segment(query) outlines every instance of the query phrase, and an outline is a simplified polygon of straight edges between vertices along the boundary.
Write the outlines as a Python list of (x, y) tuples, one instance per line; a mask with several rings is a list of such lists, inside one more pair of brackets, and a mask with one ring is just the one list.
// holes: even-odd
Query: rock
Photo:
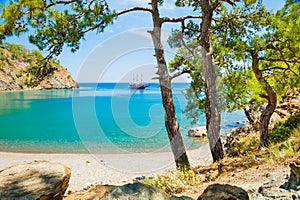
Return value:
[(288, 181), (290, 185), (289, 186), (290, 189), (299, 190), (300, 188), (300, 165), (299, 161), (298, 164), (295, 162), (291, 162), (293, 163), (290, 163), (291, 172), (290, 176), (289, 181)]
[(300, 192), (299, 190), (296, 194), (292, 195), (292, 198), (296, 200), (297, 198), (299, 200), (300, 198)]
[[(234, 128), (230, 130), (229, 134), (227, 135), (225, 144), (224, 145), (227, 154), (232, 154), (232, 152), (236, 152), (237, 149), (235, 148), (240, 148), (235, 144), (238, 144), (240, 141), (241, 136), (243, 136), (249, 134), (251, 132), (251, 128), (248, 126), (243, 126), (235, 128)], [(239, 149), (238, 150), (239, 152)]]
[(1, 199), (21, 199), (19, 198), (25, 199), (58, 200), (63, 199), (63, 196), (68, 186), (69, 181), (71, 174), (70, 168), (62, 164), (58, 163), (54, 163), (46, 161), (36, 161), (27, 163), (23, 164), (15, 165), (0, 169), (0, 195)]
[(283, 185), (282, 188), (290, 190), (291, 189), (296, 190), (300, 190), (300, 160), (298, 157), (298, 160), (294, 162), (291, 162), (289, 166), (290, 166), (290, 176), (288, 182)]
[(228, 136), (227, 134), (226, 142), (229, 143), (236, 138), (237, 138), (241, 135), (245, 135), (250, 133), (250, 129), (251, 130), (249, 126), (240, 126), (242, 127), (237, 127), (230, 130)]
[(175, 196), (171, 196), (171, 200), (193, 200), (193, 198), (186, 196), (181, 196), (179, 197)]
[(272, 200), (273, 198), (268, 197), (264, 197), (262, 194), (255, 192), (257, 193), (252, 194), (251, 196), (251, 200)]
[(273, 199), (283, 199), (281, 200), (287, 199), (291, 199), (291, 195), (290, 192), (281, 188), (280, 187), (282, 183), (279, 181), (272, 181), (267, 183), (266, 183), (259, 187), (258, 192), (263, 195), (261, 196), (267, 197)]
[(212, 184), (211, 186), (210, 184), (198, 198), (198, 200), (221, 200), (219, 199), (226, 200), (249, 200), (249, 198), (248, 194), (245, 190), (241, 188), (236, 186), (232, 186), (228, 184), (222, 185), (224, 184)]
[(188, 136), (193, 137), (200, 137), (207, 136), (207, 134), (206, 127), (204, 126), (198, 126), (200, 127), (190, 128), (188, 132)]
[(116, 187), (115, 186), (107, 185), (96, 185), (94, 186), (93, 186), (87, 190), (86, 191), (82, 191), (70, 194), (70, 195), (65, 198), (65, 200), (99, 200), (104, 198), (112, 188)]
[(2, 63), (0, 67), (0, 91), (17, 91), (30, 90), (53, 89), (63, 89), (78, 88), (78, 83), (72, 79), (71, 74), (67, 70), (67, 69), (63, 67), (58, 63), (53, 65), (54, 71), (50, 73), (46, 76), (42, 78), (42, 79), (38, 84), (34, 86), (32, 85), (28, 85), (28, 78), (30, 75), (27, 72), (31, 71), (31, 67), (35, 62), (37, 60), (32, 57), (23, 57), (18, 55), (14, 56), (12, 52), (5, 48), (0, 48), (0, 60)]
[(78, 83), (71, 78), (70, 74), (66, 69), (61, 66), (56, 66), (56, 70), (51, 75), (47, 76), (40, 82), (38, 87), (35, 89), (66, 89), (77, 88), (79, 87)]
[(122, 185), (124, 186), (119, 186), (112, 189), (104, 199), (107, 200), (117, 200), (121, 199), (136, 200), (146, 200), (153, 199), (166, 200), (170, 200), (170, 198), (168, 194), (158, 189), (152, 187), (148, 185), (142, 183), (136, 182), (137, 183)]

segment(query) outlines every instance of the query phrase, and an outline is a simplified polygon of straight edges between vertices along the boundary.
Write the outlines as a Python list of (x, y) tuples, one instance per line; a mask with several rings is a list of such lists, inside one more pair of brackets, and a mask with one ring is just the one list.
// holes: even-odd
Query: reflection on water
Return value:
[(42, 91), (29, 91), (23, 92), (25, 91), (15, 92), (0, 92), (0, 115), (7, 114), (11, 112), (14, 112), (15, 110), (28, 109), (30, 108), (30, 103), (35, 100), (39, 99), (58, 98), (66, 97), (70, 97), (79, 92), (79, 90), (44, 90)]

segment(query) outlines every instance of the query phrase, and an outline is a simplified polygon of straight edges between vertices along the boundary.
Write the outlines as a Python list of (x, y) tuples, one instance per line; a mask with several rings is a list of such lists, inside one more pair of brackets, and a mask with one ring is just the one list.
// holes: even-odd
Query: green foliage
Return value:
[(252, 70), (232, 70), (222, 74), (222, 77), (220, 91), (220, 98), (227, 100), (220, 103), (223, 109), (221, 110), (226, 110), (229, 112), (236, 110), (242, 110), (247, 108), (249, 110), (254, 110), (265, 100), (260, 97), (263, 89), (256, 79)]
[(55, 66), (58, 65), (57, 61), (50, 59), (45, 59), (41, 52), (37, 50), (29, 51), (31, 50), (26, 49), (23, 45), (7, 43), (2, 43), (0, 46), (0, 62), (3, 64), (0, 66), (8, 66), (12, 68), (18, 63), (15, 62), (24, 62), (29, 63), (29, 66), (20, 70), (16, 75), (17, 79), (23, 77), (22, 80), (23, 83), (28, 86), (35, 86), (46, 76), (53, 73), (56, 69)]
[(288, 157), (292, 156), (295, 152), (291, 141), (287, 141), (282, 144), (278, 146), (274, 146), (274, 147), (270, 149), (270, 152), (268, 158), (274, 161), (279, 161), (287, 157)]
[(33, 84), (32, 79), (31, 81), (31, 76), (28, 74), (24, 76), (22, 80), (22, 84), (26, 85), (27, 86), (32, 86)]
[(189, 33), (185, 33), (188, 35), (185, 39), (184, 36), (179, 30), (173, 30), (172, 34), (168, 40), (169, 45), (174, 48), (178, 48), (177, 53), (173, 59), (169, 63), (169, 70), (172, 72), (185, 72), (189, 73), (189, 74), (192, 79), (191, 85), (184, 93), (188, 102), (186, 107), (183, 111), (191, 121), (192, 124), (196, 124), (199, 117), (204, 111), (205, 101), (205, 89), (204, 85), (205, 85), (203, 72), (202, 68), (201, 49), (197, 40), (191, 37), (190, 37)]
[(287, 119), (287, 120), (280, 122), (277, 124), (275, 126), (270, 132), (269, 134), (270, 140), (270, 142), (276, 144), (286, 140), (293, 134), (293, 131), (299, 127), (300, 127), (300, 110), (294, 114)]
[(177, 170), (171, 170), (166, 173), (166, 174), (162, 175), (158, 175), (154, 177), (150, 177), (143, 180), (142, 182), (149, 185), (162, 190), (169, 194), (181, 193), (181, 192), (185, 191), (188, 187), (189, 186), (195, 186), (202, 183), (199, 175), (197, 174), (192, 170), (183, 170), (185, 171)]
[(294, 130), (292, 136), (290, 138), (291, 143), (292, 141), (293, 148), (295, 152), (300, 152), (300, 128), (296, 128), (298, 129)]
[(24, 72), (23, 68), (22, 70), (21, 68), (18, 73), (16, 75), (17, 78), (23, 77), (22, 76)]
[(49, 52), (48, 58), (51, 58), (60, 54), (65, 44), (70, 47), (72, 52), (76, 51), (79, 48), (80, 42), (84, 37), (85, 33), (92, 31), (102, 32), (107, 25), (112, 22), (113, 17), (115, 17), (113, 12), (109, 10), (105, 0), (80, 0), (76, 1), (40, 0), (24, 0), (22, 1), (11, 1), (5, 6), (2, 9), (0, 29), (0, 39), (5, 39), (5, 37), (13, 35), (19, 35), (28, 31), (29, 27), (34, 28), (34, 33), (29, 35), (29, 41), (37, 46), (41, 50), (45, 50)]

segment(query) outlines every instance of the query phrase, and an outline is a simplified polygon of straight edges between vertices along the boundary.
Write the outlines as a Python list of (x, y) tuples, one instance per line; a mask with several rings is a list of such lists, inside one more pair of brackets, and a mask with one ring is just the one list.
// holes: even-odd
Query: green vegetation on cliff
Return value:
[(0, 43), (0, 91), (22, 90), (31, 89), (54, 89), (73, 88), (77, 87), (77, 83), (72, 79), (70, 73), (66, 69), (59, 65), (59, 62), (53, 59), (46, 59), (39, 50), (35, 50), (31, 51), (25, 48), (23, 45), (7, 43)]
[(270, 140), (271, 142), (276, 144), (280, 142), (284, 141), (291, 137), (293, 134), (293, 133), (297, 132), (297, 129), (300, 129), (300, 110), (299, 110), (296, 112), (291, 116), (287, 119), (280, 122), (276, 124), (274, 128), (270, 133)]
[(59, 64), (58, 62), (52, 59), (46, 64), (42, 63), (46, 60), (45, 59), (41, 52), (37, 50), (30, 51), (23, 46), (24, 45), (7, 43), (2, 43), (0, 47), (0, 70), (4, 68), (14, 68), (17, 62), (22, 63), (20, 62), (26, 63), (27, 67), (19, 69), (18, 73), (16, 74), (16, 78), (22, 77), (22, 83), (27, 86), (32, 87), (37, 86), (42, 79), (46, 76), (53, 73), (55, 69), (55, 65)]

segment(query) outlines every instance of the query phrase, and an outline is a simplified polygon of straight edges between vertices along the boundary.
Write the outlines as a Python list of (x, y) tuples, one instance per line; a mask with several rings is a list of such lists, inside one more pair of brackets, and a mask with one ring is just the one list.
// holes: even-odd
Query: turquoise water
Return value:
[[(164, 112), (162, 106), (160, 92), (158, 84), (151, 84), (150, 87), (144, 90), (130, 90), (127, 83), (103, 83), (99, 84), (89, 83), (82, 83), (80, 89), (72, 90), (59, 90), (18, 92), (0, 93), (0, 124), (1, 128), (0, 137), (0, 150), (5, 151), (40, 152), (100, 152), (104, 153), (125, 152), (148, 152), (169, 150), (169, 143), (166, 131), (164, 125)], [(186, 100), (182, 92), (188, 87), (188, 83), (175, 83), (172, 87), (180, 125), (184, 141), (187, 147), (193, 147), (202, 145), (187, 137), (187, 133), (189, 126), (189, 122), (181, 112), (186, 104)], [(223, 130), (236, 126), (236, 122), (244, 120), (243, 113), (239, 111), (231, 114), (223, 114)], [(205, 125), (204, 115), (199, 121), (198, 125)]]

